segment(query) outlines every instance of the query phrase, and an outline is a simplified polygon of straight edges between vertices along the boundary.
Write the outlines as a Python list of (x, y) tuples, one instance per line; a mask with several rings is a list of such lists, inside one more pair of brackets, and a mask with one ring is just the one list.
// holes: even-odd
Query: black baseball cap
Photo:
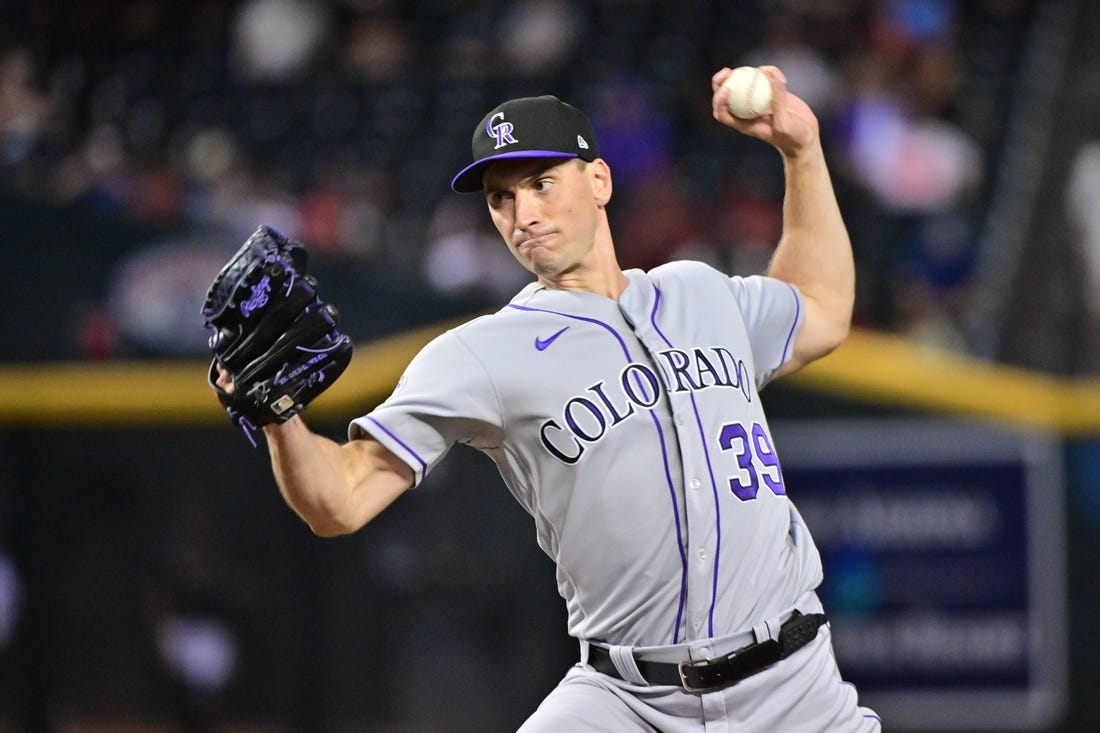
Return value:
[(591, 122), (581, 111), (551, 95), (513, 99), (501, 104), (488, 113), (474, 130), (472, 141), (473, 162), (458, 173), (450, 185), (455, 192), (470, 193), (482, 190), (482, 174), (486, 166), (497, 160), (512, 158), (573, 157), (592, 162), (600, 155)]

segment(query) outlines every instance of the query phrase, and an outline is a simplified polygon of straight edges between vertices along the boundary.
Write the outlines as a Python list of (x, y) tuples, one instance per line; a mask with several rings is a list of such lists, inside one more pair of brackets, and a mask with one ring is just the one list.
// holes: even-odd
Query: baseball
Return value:
[(768, 108), (772, 99), (772, 89), (769, 79), (761, 70), (755, 67), (743, 66), (734, 69), (722, 85), (729, 89), (728, 108), (734, 116), (744, 119), (753, 119), (764, 113)]

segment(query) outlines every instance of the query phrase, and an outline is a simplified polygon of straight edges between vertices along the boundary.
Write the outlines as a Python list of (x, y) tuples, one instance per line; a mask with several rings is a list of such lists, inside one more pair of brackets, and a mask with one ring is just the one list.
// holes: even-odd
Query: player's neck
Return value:
[(629, 283), (618, 262), (610, 237), (600, 239), (583, 261), (561, 273), (553, 275), (539, 275), (539, 281), (548, 288), (559, 290), (589, 292), (612, 299), (617, 300)]
[(568, 291), (581, 291), (588, 292), (603, 296), (616, 301), (630, 282), (621, 269), (617, 268), (613, 271), (587, 271), (581, 272), (575, 271), (552, 278), (540, 276), (539, 282), (550, 289)]

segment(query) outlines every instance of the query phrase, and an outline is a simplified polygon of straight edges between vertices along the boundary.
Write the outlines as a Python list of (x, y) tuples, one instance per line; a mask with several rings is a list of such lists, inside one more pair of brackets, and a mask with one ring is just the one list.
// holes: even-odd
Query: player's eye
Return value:
[(498, 208), (504, 204), (510, 197), (510, 193), (495, 191), (487, 194), (487, 200), (490, 207), (494, 208)]

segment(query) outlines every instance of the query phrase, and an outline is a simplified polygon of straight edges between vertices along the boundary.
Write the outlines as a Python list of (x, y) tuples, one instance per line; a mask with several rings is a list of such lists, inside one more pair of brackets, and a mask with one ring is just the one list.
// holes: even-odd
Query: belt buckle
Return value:
[[(677, 664), (683, 689), (690, 692), (702, 692), (724, 688), (737, 683), (782, 659), (782, 647), (778, 641), (771, 639), (743, 647), (728, 655), (717, 659), (691, 660)], [(708, 668), (717, 667), (723, 668), (716, 673), (717, 677), (711, 684), (692, 686), (685, 671), (689, 668)]]
[(693, 687), (688, 678), (685, 671), (686, 668), (702, 667), (711, 664), (713, 660), (707, 659), (702, 659), (698, 660), (689, 660), (681, 662), (677, 664), (681, 685), (685, 691), (692, 692), (702, 692), (714, 689), (714, 686)]

